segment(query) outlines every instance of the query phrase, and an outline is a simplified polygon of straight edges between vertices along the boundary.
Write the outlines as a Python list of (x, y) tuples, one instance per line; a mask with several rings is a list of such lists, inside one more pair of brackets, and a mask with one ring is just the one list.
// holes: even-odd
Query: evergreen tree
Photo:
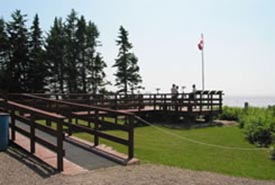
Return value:
[(131, 63), (129, 67), (129, 71), (133, 74), (131, 74), (129, 80), (130, 78), (129, 82), (130, 80), (130, 86), (132, 94), (134, 93), (134, 90), (141, 89), (145, 88), (143, 87), (139, 84), (143, 82), (142, 81), (140, 74), (139, 76), (139, 66), (137, 65), (138, 59), (133, 53), (130, 55), (130, 59), (128, 59), (132, 62)]
[(77, 62), (79, 67), (79, 83), (80, 87), (79, 87), (83, 93), (86, 93), (87, 91), (87, 56), (86, 52), (87, 54), (86, 31), (86, 22), (84, 16), (81, 16), (81, 17), (78, 21), (77, 25), (76, 38), (78, 54)]
[(7, 71), (8, 59), (8, 47), (9, 47), (8, 43), (8, 39), (6, 31), (6, 25), (5, 21), (1, 18), (0, 19), (0, 89), (5, 90), (7, 90), (8, 86), (8, 82), (9, 83), (7, 79), (9, 78), (8, 75)]
[(104, 68), (107, 67), (106, 63), (105, 63), (100, 55), (101, 54), (96, 54), (96, 48), (100, 42), (97, 40), (99, 36), (99, 32), (95, 24), (90, 21), (88, 22), (86, 34), (87, 38), (87, 72), (88, 70), (87, 77), (87, 86), (89, 87), (89, 91), (92, 91), (92, 93), (96, 94), (100, 87), (104, 86), (104, 79), (105, 77)]
[(78, 18), (77, 17), (77, 13), (73, 9), (69, 15), (68, 15), (64, 30), (66, 42), (65, 49), (66, 72), (67, 76), (66, 75), (66, 80), (68, 88), (69, 93), (79, 92), (78, 85), (79, 70), (79, 66), (77, 64), (78, 56), (78, 52), (76, 34)]
[(47, 67), (49, 71), (48, 81), (48, 85), (50, 89), (51, 92), (58, 93), (63, 93), (66, 91), (65, 74), (65, 61), (64, 57), (65, 51), (65, 44), (64, 29), (62, 19), (55, 18), (53, 26), (50, 31), (46, 39), (46, 51)]
[(137, 64), (138, 60), (136, 56), (132, 53), (130, 51), (133, 47), (131, 43), (129, 42), (128, 37), (128, 32), (121, 26), (119, 30), (119, 33), (118, 40), (116, 41), (119, 48), (118, 58), (114, 61), (116, 61), (114, 65), (112, 66), (117, 68), (117, 72), (115, 73), (116, 79), (116, 83), (115, 85), (119, 87), (119, 92), (123, 92), (126, 95), (128, 92), (128, 85), (132, 89), (132, 93), (135, 88), (139, 88), (142, 86), (138, 86), (142, 81), (141, 77), (139, 74), (139, 68)]
[(29, 47), (30, 53), (30, 64), (28, 82), (32, 92), (44, 92), (44, 88), (46, 84), (45, 82), (45, 78), (47, 74), (47, 71), (46, 66), (44, 62), (44, 57), (43, 59), (44, 52), (42, 48), (43, 42), (42, 36), (42, 32), (39, 26), (39, 18), (37, 14), (36, 14), (34, 18), (33, 25), (31, 26), (30, 41)]
[(9, 84), (9, 90), (12, 92), (29, 92), (30, 88), (27, 83), (28, 79), (28, 73), (30, 65), (29, 64), (28, 38), (28, 31), (25, 25), (26, 19), (25, 20), (26, 15), (22, 15), (20, 11), (21, 10), (17, 10), (11, 15), (12, 17), (12, 21), (10, 21), (7, 25), (8, 34), (9, 42), (9, 61), (7, 67), (7, 71), (9, 78), (8, 80)]
[(90, 79), (92, 87), (92, 93), (95, 94), (100, 90), (99, 88), (104, 86), (110, 82), (105, 82), (104, 80), (106, 76), (105, 71), (104, 73), (104, 68), (107, 67), (107, 66), (103, 59), (99, 53), (97, 53), (93, 61), (92, 66), (92, 71), (90, 71)]

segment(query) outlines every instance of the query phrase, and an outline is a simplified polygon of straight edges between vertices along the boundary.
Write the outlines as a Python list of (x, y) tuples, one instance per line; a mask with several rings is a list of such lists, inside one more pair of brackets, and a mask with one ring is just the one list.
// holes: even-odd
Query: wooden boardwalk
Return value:
[[(120, 95), (115, 94), (106, 96), (87, 94), (12, 94), (4, 95), (0, 101), (0, 108), (4, 111), (9, 112), (11, 116), (11, 121), (10, 125), (11, 131), (11, 140), (16, 141), (16, 133), (19, 133), (30, 139), (30, 152), (35, 153), (37, 143), (47, 148), (56, 154), (56, 166), (59, 171), (64, 171), (64, 166), (63, 158), (66, 152), (64, 147), (65, 135), (71, 136), (75, 132), (84, 132), (93, 135), (94, 148), (98, 147), (102, 138), (122, 145), (126, 147), (128, 152), (125, 157), (118, 159), (125, 164), (134, 160), (134, 128), (135, 124), (147, 124), (144, 120), (151, 122), (160, 121), (172, 121), (181, 119), (191, 121), (197, 118), (203, 118), (207, 121), (222, 111), (222, 91), (197, 91), (196, 93), (180, 94), (175, 98), (170, 94), (156, 94)], [(126, 133), (126, 137), (120, 137), (103, 131), (107, 129), (113, 129), (120, 130)], [(50, 135), (54, 138), (55, 142), (52, 142), (47, 139), (40, 138), (39, 132), (43, 132)], [(27, 125), (29, 129), (23, 129), (16, 124), (18, 121)], [(37, 120), (45, 120), (47, 125), (41, 125)]]

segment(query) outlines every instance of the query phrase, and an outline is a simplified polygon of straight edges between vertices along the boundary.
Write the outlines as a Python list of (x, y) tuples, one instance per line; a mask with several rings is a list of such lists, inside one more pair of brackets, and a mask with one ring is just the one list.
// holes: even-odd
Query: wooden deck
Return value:
[[(72, 117), (81, 118), (94, 117), (96, 114), (102, 117), (106, 116), (115, 117), (118, 112), (124, 114), (134, 114), (145, 118), (151, 115), (155, 116), (156, 115), (164, 117), (167, 115), (172, 115), (175, 117), (184, 117), (187, 119), (195, 119), (198, 117), (203, 117), (207, 120), (211, 119), (214, 116), (222, 112), (222, 100), (223, 92), (221, 91), (207, 90), (209, 91), (197, 91), (195, 94), (193, 93), (178, 94), (178, 96), (173, 98), (171, 94), (133, 94), (127, 95), (115, 94), (111, 95), (77, 94), (37, 94), (27, 95), (25, 94), (23, 99), (21, 99), (25, 104), (34, 105), (42, 109), (43, 108), (49, 111), (57, 112), (64, 111), (62, 112), (71, 111)], [(89, 111), (85, 111), (85, 108), (71, 108), (68, 103), (56, 106), (54, 102), (50, 103), (44, 100), (50, 100), (48, 99), (70, 103), (81, 105), (91, 106), (95, 108), (101, 108), (97, 112), (93, 110)], [(23, 94), (13, 94), (12, 96), (19, 101)], [(35, 101), (30, 97), (34, 95), (36, 96)]]

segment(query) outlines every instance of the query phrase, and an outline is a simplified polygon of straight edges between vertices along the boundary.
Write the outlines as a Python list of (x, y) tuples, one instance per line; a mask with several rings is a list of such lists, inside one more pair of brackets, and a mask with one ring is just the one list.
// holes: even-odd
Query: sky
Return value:
[(11, 18), (11, 14), (18, 8), (23, 14), (27, 14), (29, 27), (36, 12), (40, 19), (40, 26), (44, 32), (48, 32), (53, 23), (54, 17), (61, 17), (65, 20), (71, 9), (75, 9), (78, 15), (84, 15), (86, 20), (90, 20), (96, 24), (100, 32), (100, 39), (102, 46), (97, 49), (101, 52), (108, 67), (105, 71), (107, 75), (107, 79), (113, 82), (116, 69), (111, 67), (114, 63), (118, 53), (118, 48), (115, 41), (118, 35), (118, 30), (121, 24), (129, 33), (129, 39), (133, 46), (133, 51), (139, 59), (140, 73), (143, 80), (144, 92), (156, 92), (156, 88), (161, 88), (160, 92), (169, 93), (173, 83), (180, 87), (185, 86), (185, 92), (191, 91), (192, 84), (196, 84), (198, 90), (202, 88), (202, 66), (201, 53), (197, 46), (202, 32), (204, 36), (205, 89), (214, 90), (223, 90), (225, 95), (236, 96), (275, 96), (275, 35), (275, 0), (269, 0), (111, 0), (49, 0), (45, 1), (31, 0), (1, 0), (0, 16), (8, 22)]

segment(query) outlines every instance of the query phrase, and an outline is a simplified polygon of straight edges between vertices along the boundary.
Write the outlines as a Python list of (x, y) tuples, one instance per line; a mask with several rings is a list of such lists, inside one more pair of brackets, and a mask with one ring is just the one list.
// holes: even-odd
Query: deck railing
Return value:
[(41, 94), (36, 94), (39, 96), (47, 96), (56, 99), (60, 99), (65, 100), (71, 102), (82, 103), (119, 110), (128, 109), (136, 109), (141, 110), (146, 107), (150, 107), (154, 110), (175, 110), (176, 106), (176, 110), (180, 110), (184, 108), (188, 109), (188, 111), (192, 112), (194, 111), (201, 112), (204, 110), (220, 112), (222, 111), (222, 101), (223, 91), (204, 90), (206, 91), (198, 91), (195, 93), (179, 93), (176, 98), (171, 96), (173, 95), (168, 93), (164, 94), (131, 94), (125, 95), (121, 94), (105, 95), (83, 94), (79, 93), (71, 94), (47, 94), (49, 95)]

